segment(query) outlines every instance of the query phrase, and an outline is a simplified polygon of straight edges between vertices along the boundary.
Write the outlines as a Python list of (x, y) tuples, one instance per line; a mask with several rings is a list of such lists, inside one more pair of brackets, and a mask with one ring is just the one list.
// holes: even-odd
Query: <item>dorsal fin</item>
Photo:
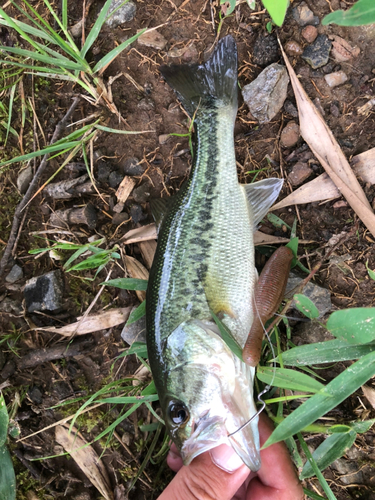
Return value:
[(253, 217), (254, 231), (255, 231), (258, 225), (268, 212), (270, 208), (276, 200), (279, 194), (283, 184), (283, 180), (276, 178), (269, 178), (254, 183), (243, 185), (249, 205), (250, 205)]

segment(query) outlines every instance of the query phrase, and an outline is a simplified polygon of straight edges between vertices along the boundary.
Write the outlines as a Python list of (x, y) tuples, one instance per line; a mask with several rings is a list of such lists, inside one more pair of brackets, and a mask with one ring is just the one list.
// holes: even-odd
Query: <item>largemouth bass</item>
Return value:
[(178, 65), (161, 67), (161, 72), (167, 82), (175, 91), (185, 109), (194, 120), (196, 137), (193, 164), (188, 181), (163, 209), (164, 216), (159, 229), (157, 249), (150, 274), (146, 300), (147, 341), (150, 364), (159, 396), (165, 422), (171, 437), (181, 452), (184, 463), (188, 465), (196, 456), (223, 443), (230, 444), (247, 466), (254, 471), (260, 467), (259, 448), (258, 419), (254, 418), (250, 424), (235, 432), (257, 413), (253, 398), (253, 385), (255, 369), (242, 362), (230, 349), (221, 336), (211, 312), (219, 317), (240, 347), (244, 346), (254, 318), (252, 297), (257, 277), (254, 261), (253, 231), (278, 196), (283, 181), (277, 179), (268, 179), (248, 185), (239, 185), (237, 175), (233, 134), (237, 108), (237, 53), (235, 41), (230, 35), (220, 40), (210, 60), (201, 65)]

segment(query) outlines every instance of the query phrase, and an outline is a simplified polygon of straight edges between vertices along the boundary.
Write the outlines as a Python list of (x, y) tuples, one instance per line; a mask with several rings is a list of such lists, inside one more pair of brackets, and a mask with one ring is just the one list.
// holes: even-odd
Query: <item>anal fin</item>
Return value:
[(255, 231), (258, 225), (268, 212), (270, 208), (276, 200), (281, 190), (283, 183), (283, 179), (273, 178), (270, 178), (249, 184), (242, 184), (242, 186), (245, 191), (248, 203), (251, 208), (252, 214), (253, 215), (254, 231)]

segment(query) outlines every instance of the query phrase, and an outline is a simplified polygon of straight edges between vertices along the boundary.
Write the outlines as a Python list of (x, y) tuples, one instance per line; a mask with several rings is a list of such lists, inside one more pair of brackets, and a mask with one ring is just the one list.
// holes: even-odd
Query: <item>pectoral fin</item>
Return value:
[(270, 208), (276, 200), (279, 194), (283, 184), (283, 180), (276, 178), (270, 178), (249, 184), (243, 185), (242, 186), (245, 191), (248, 203), (251, 209), (253, 217), (254, 231), (256, 230), (257, 226), (266, 215)]
[(161, 223), (167, 212), (172, 202), (173, 197), (168, 197), (170, 198), (166, 198), (152, 199), (150, 202), (150, 206), (152, 215), (155, 221), (157, 232), (159, 231)]

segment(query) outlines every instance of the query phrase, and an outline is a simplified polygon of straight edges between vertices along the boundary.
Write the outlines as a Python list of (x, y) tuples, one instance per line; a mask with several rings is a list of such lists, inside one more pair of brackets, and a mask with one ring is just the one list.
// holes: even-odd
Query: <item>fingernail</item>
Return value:
[(168, 454), (171, 459), (175, 460), (181, 458), (180, 455), (179, 455), (175, 453), (171, 450), (169, 450)]
[(243, 465), (243, 462), (239, 456), (235, 452), (232, 447), (225, 444), (223, 444), (215, 448), (210, 451), (211, 458), (215, 465), (225, 471), (229, 473), (233, 473)]

